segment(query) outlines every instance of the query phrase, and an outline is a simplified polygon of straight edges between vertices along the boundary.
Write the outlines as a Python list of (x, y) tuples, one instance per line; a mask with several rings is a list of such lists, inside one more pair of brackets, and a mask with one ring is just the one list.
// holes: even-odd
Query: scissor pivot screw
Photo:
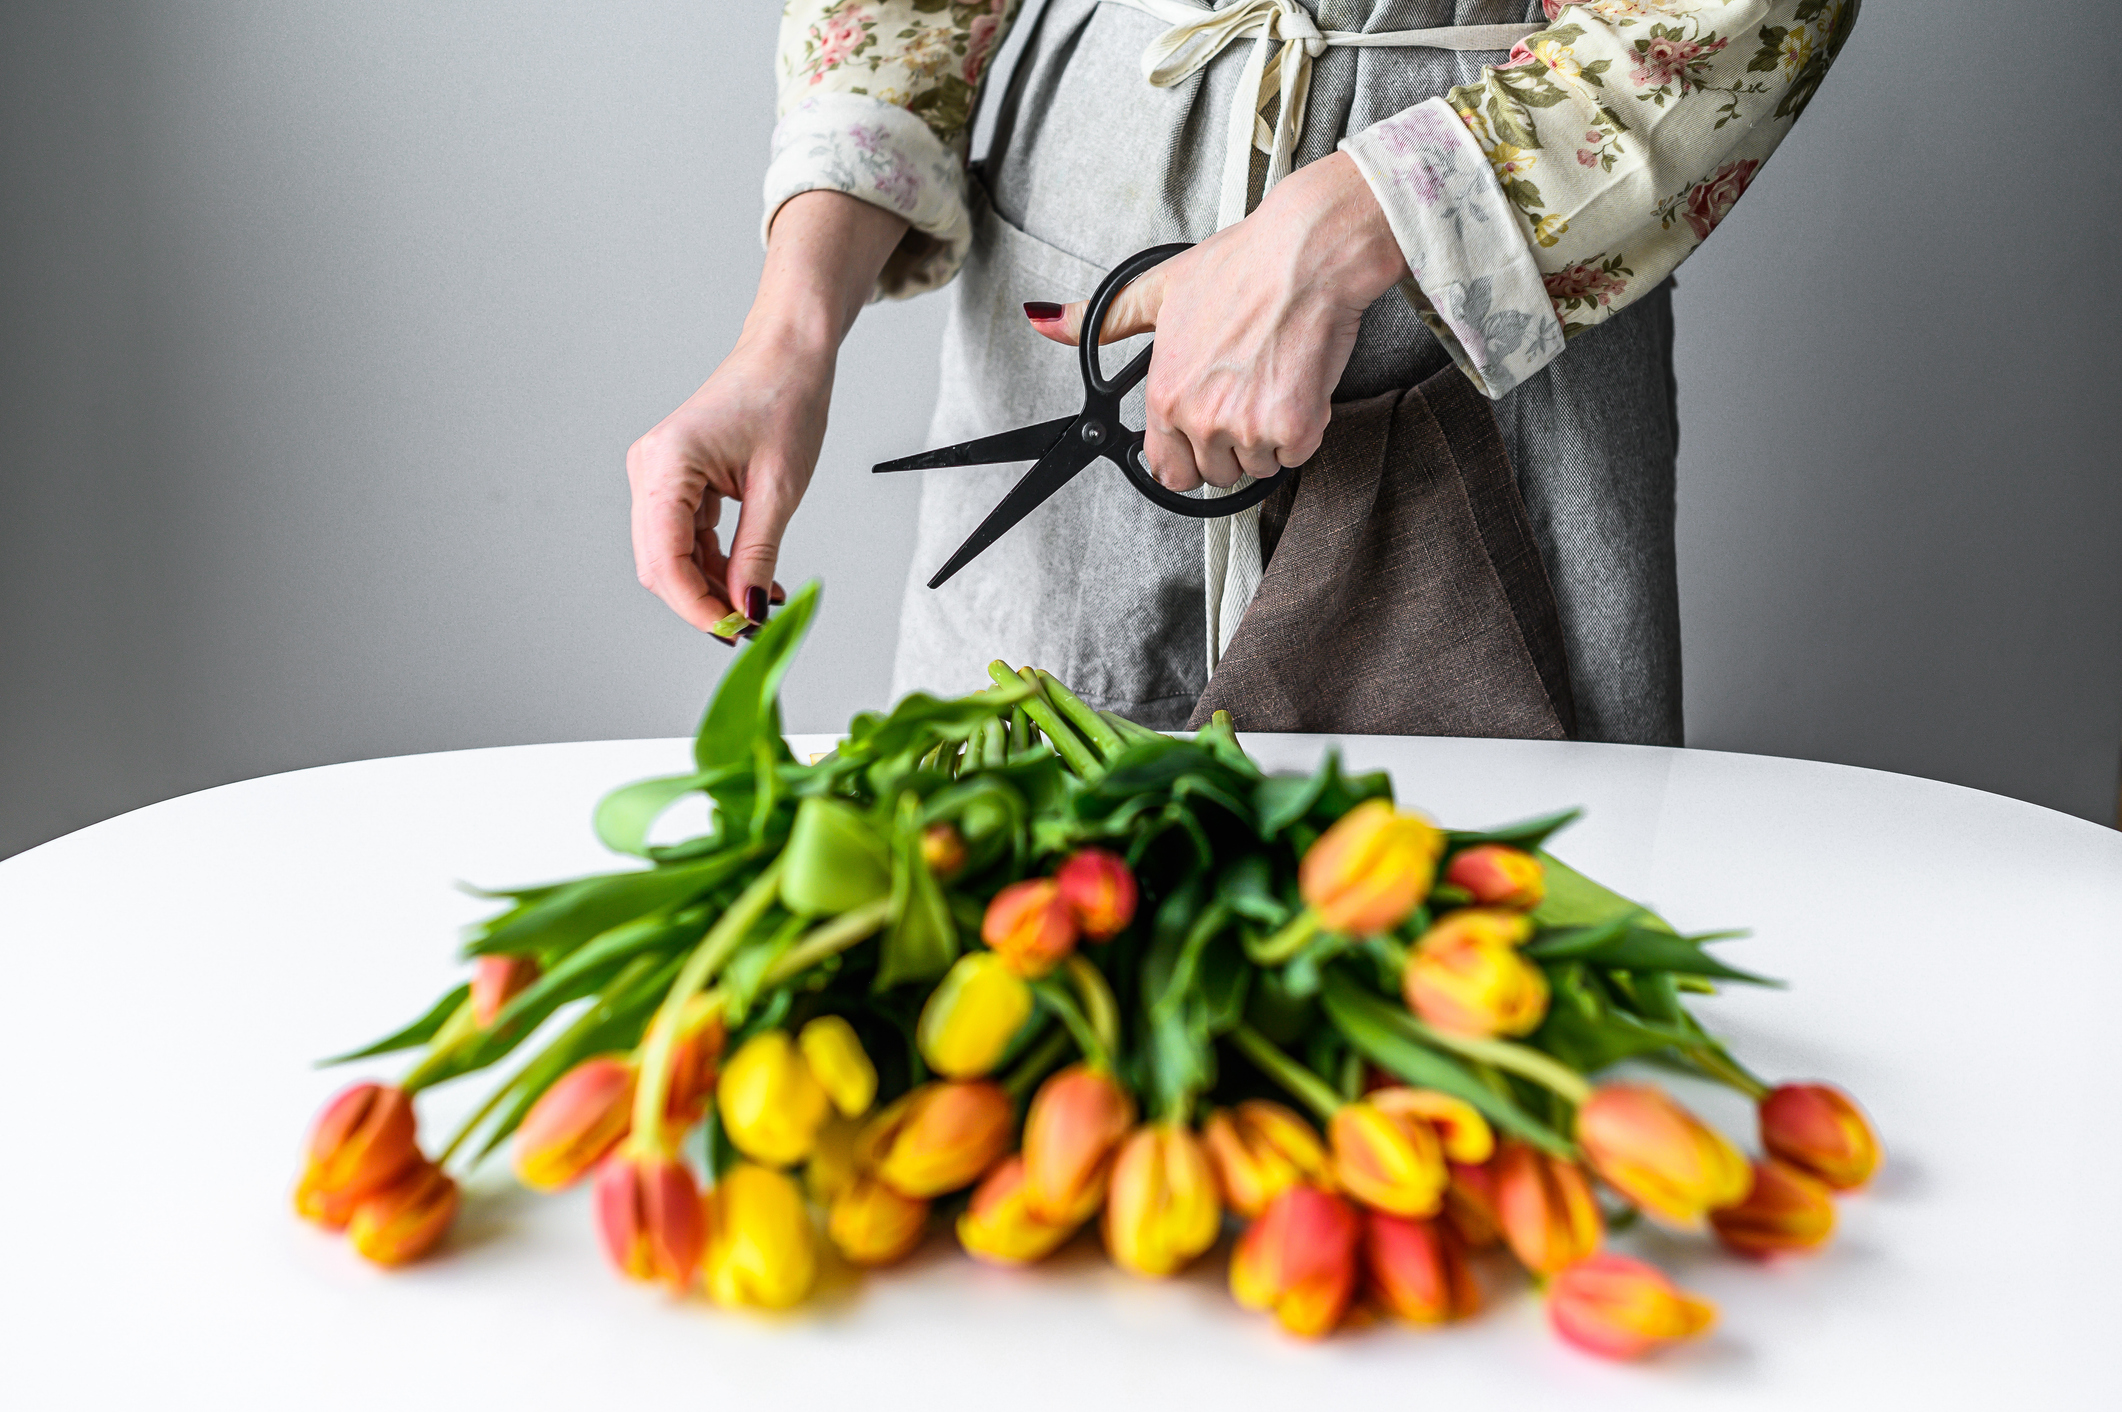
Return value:
[(1094, 420), (1085, 422), (1080, 429), (1080, 437), (1086, 444), (1094, 446), (1102, 445), (1107, 436), (1107, 429), (1102, 423)]

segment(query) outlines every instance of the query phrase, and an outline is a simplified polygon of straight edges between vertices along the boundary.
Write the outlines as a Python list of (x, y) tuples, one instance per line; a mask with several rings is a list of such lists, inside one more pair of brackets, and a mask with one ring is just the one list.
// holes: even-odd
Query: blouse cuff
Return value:
[(1378, 200), (1412, 274), (1400, 288), (1468, 377), (1490, 398), (1500, 398), (1559, 354), (1565, 340), (1523, 227), (1480, 146), (1445, 99), (1433, 97), (1346, 137), (1338, 146), (1351, 156)]
[(913, 227), (885, 263), (872, 298), (908, 298), (946, 284), (965, 260), (972, 234), (964, 159), (912, 112), (868, 96), (822, 94), (804, 100), (781, 117), (774, 130), (765, 180), (762, 243), (780, 206), (794, 195), (813, 190), (841, 191), (904, 217)]

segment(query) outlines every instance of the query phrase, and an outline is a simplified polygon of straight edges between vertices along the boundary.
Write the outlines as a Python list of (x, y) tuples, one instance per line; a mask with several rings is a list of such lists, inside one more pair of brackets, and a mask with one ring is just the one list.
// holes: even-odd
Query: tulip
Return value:
[(602, 1160), (628, 1132), (636, 1079), (635, 1068), (620, 1056), (606, 1055), (582, 1061), (539, 1096), (518, 1127), (514, 1140), (514, 1169), (524, 1185), (541, 1192), (555, 1192), (571, 1184)]
[(1096, 943), (1109, 940), (1130, 925), (1139, 897), (1135, 880), (1122, 858), (1104, 849), (1087, 848), (1072, 855), (1054, 875), (1062, 899), (1073, 913), (1084, 938)]
[(1520, 1263), (1536, 1275), (1551, 1275), (1595, 1252), (1603, 1236), (1603, 1222), (1583, 1170), (1574, 1163), (1543, 1153), (1525, 1144), (1506, 1141), (1495, 1165), (1495, 1210), (1505, 1240)]
[(815, 1282), (817, 1264), (810, 1218), (798, 1186), (783, 1172), (741, 1161), (725, 1172), (708, 1196), (706, 1208), (707, 1237), (702, 1265), (708, 1297), (726, 1307), (787, 1308), (801, 1301)]
[(1538, 1027), (1546, 1012), (1550, 992), (1543, 972), (1510, 946), (1460, 930), (1439, 936), (1444, 927), (1433, 928), (1410, 955), (1403, 974), (1404, 995), (1409, 1008), (1429, 1024), (1450, 1033), (1480, 1038), (1523, 1035)]
[(925, 1233), (929, 1202), (903, 1196), (874, 1178), (859, 1176), (841, 1189), (829, 1205), (827, 1232), (836, 1247), (850, 1262), (867, 1267), (891, 1264), (911, 1252)]
[(1429, 1216), (1440, 1208), (1448, 1176), (1436, 1133), (1423, 1118), (1391, 1112), (1368, 1099), (1342, 1105), (1328, 1124), (1334, 1176), (1341, 1188), (1364, 1204), (1402, 1216)]
[(1390, 931), (1404, 921), (1428, 892), (1443, 845), (1443, 835), (1423, 817), (1396, 811), (1388, 801), (1373, 799), (1360, 803), (1337, 820), (1306, 852), (1299, 871), (1300, 892), (1326, 930), (1366, 936)]
[(1074, 913), (1061, 894), (1059, 884), (1051, 879), (1030, 879), (1006, 886), (989, 904), (982, 925), (982, 938), (1014, 974), (1034, 980), (1052, 971), (1074, 951), (1079, 931)]
[(856, 1163), (905, 1196), (928, 1199), (969, 1185), (1006, 1153), (1014, 1125), (1010, 1097), (996, 1084), (975, 1081), (931, 1083), (911, 1091), (873, 1117), (863, 1130), (856, 1144)]
[(1345, 1200), (1306, 1182), (1284, 1188), (1240, 1237), (1232, 1256), (1228, 1280), (1234, 1298), (1244, 1308), (1271, 1311), (1284, 1329), (1304, 1337), (1322, 1337), (1338, 1325), (1351, 1303), (1356, 1287), (1360, 1226), (1357, 1214)]
[(1545, 898), (1543, 866), (1531, 853), (1507, 846), (1490, 844), (1474, 846), (1455, 855), (1445, 870), (1445, 882), (1465, 892), (1478, 906), (1530, 910)]
[(670, 1073), (665, 1106), (666, 1119), (682, 1132), (697, 1123), (705, 1112), (715, 1090), (726, 1035), (719, 998), (703, 995), (694, 996), (681, 1011), (670, 1059)]
[(1742, 1202), (1710, 1213), (1711, 1226), (1721, 1243), (1740, 1253), (1760, 1257), (1815, 1249), (1825, 1244), (1833, 1233), (1835, 1213), (1829, 1189), (1815, 1178), (1776, 1159), (1754, 1162), (1751, 1191)]
[(1025, 1198), (1030, 1211), (1043, 1221), (1073, 1226), (1088, 1218), (1103, 1200), (1113, 1152), (1135, 1123), (1136, 1111), (1132, 1099), (1109, 1072), (1079, 1063), (1048, 1077), (1031, 1102), (1025, 1124), (1022, 1151), (1026, 1171)]
[(299, 1214), (335, 1229), (347, 1223), (359, 1198), (387, 1186), (422, 1159), (418, 1150), (416, 1121), (410, 1096), (399, 1089), (365, 1081), (341, 1091), (322, 1110), (307, 1141), (305, 1167), (294, 1198)]
[(938, 1073), (954, 1079), (981, 1078), (995, 1067), (1032, 1012), (1034, 998), (1028, 985), (994, 952), (975, 952), (959, 957), (926, 1001), (917, 1026), (917, 1043), (925, 1061)]
[(1364, 1212), (1362, 1250), (1368, 1290), (1377, 1303), (1393, 1314), (1414, 1323), (1435, 1324), (1468, 1317), (1480, 1309), (1481, 1296), (1458, 1239), (1446, 1222), (1415, 1220), (1373, 1210)]
[(1215, 1172), (1223, 1204), (1248, 1219), (1257, 1218), (1277, 1196), (1302, 1181), (1323, 1187), (1329, 1181), (1330, 1159), (1325, 1145), (1305, 1119), (1280, 1104), (1267, 1100), (1249, 1100), (1211, 1115), (1201, 1135)]
[(349, 1241), (360, 1255), (379, 1265), (396, 1266), (406, 1264), (429, 1252), (443, 1239), (459, 1206), (458, 1185), (435, 1164), (423, 1161), (413, 1166), (392, 1183), (359, 1199), (348, 1226)]
[(1140, 1127), (1123, 1142), (1113, 1166), (1103, 1224), (1106, 1247), (1116, 1264), (1136, 1274), (1154, 1277), (1169, 1276), (1213, 1244), (1220, 1226), (1220, 1210), (1208, 1157), (1196, 1137), (1180, 1123), (1165, 1121)]
[(947, 880), (963, 869), (968, 860), (968, 850), (963, 836), (955, 826), (947, 821), (928, 825), (922, 832), (920, 845), (923, 861), (937, 879)]
[(816, 1078), (786, 1031), (774, 1028), (754, 1035), (730, 1059), (717, 1085), (717, 1101), (723, 1129), (737, 1149), (758, 1161), (779, 1167), (797, 1162), (808, 1156), (831, 1105), (826, 1091)]
[(1449, 1163), (1475, 1165), (1486, 1162), (1493, 1154), (1495, 1144), (1493, 1132), (1478, 1110), (1466, 1101), (1435, 1090), (1393, 1086), (1374, 1090), (1364, 1096), (1367, 1102), (1395, 1116), (1421, 1118), (1436, 1132)]
[(1848, 1095), (1825, 1084), (1789, 1084), (1774, 1089), (1759, 1107), (1761, 1142), (1771, 1155), (1840, 1191), (1863, 1185), (1875, 1173), (1882, 1159), (1881, 1145), (1869, 1120)]
[(961, 1245), (971, 1256), (993, 1264), (1020, 1265), (1044, 1258), (1072, 1235), (1080, 1223), (1048, 1222), (1033, 1213), (1026, 1198), (1026, 1169), (1022, 1156), (1011, 1156), (993, 1168), (977, 1187), (965, 1212), (959, 1217), (956, 1228)]
[(1448, 1163), (1450, 1177), (1445, 1199), (1444, 1216), (1463, 1245), (1470, 1250), (1483, 1250), (1497, 1243), (1502, 1237), (1497, 1201), (1496, 1169), (1493, 1164), (1473, 1165)]
[(540, 968), (536, 958), (528, 956), (486, 955), (477, 959), (469, 991), (473, 1017), (479, 1027), (490, 1028), (508, 1002), (530, 986), (539, 976)]
[(692, 1281), (706, 1238), (701, 1197), (691, 1170), (674, 1158), (634, 1148), (630, 1143), (606, 1159), (599, 1168), (592, 1192), (602, 1242), (608, 1258), (620, 1272), (639, 1281), (662, 1281), (681, 1291)]
[(1532, 939), (1536, 927), (1531, 918), (1519, 912), (1486, 907), (1466, 907), (1447, 912), (1424, 932), (1420, 942), (1442, 944), (1469, 941), (1514, 948)]
[(1736, 1203), (1745, 1197), (1752, 1177), (1747, 1161), (1731, 1144), (1654, 1086), (1614, 1083), (1597, 1090), (1577, 1111), (1577, 1137), (1593, 1169), (1610, 1185), (1657, 1220), (1682, 1227), (1697, 1223), (1706, 1212)]
[(798, 1045), (807, 1068), (843, 1116), (854, 1118), (868, 1111), (876, 1095), (877, 1073), (849, 1022), (839, 1015), (825, 1015), (807, 1022), (798, 1037)]
[(1608, 1358), (1631, 1359), (1667, 1343), (1699, 1335), (1715, 1322), (1715, 1306), (1675, 1287), (1663, 1273), (1641, 1261), (1610, 1253), (1590, 1257), (1557, 1274), (1549, 1293), (1549, 1318), (1560, 1336), (1587, 1351)]

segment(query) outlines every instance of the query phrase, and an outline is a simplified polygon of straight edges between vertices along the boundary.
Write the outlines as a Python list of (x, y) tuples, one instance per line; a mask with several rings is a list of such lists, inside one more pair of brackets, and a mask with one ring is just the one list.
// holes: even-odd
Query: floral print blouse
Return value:
[[(1404, 291), (1478, 386), (1498, 397), (1557, 355), (1569, 340), (1657, 286), (1727, 215), (1815, 93), (1855, 22), (1859, 0), (1543, 0), (1548, 23), (1478, 79), (1350, 135), (1342, 142), (1379, 199), (1412, 271)], [(913, 228), (879, 280), (880, 297), (906, 297), (948, 282), (972, 240), (963, 164), (980, 83), (1018, 8), (1018, 0), (786, 0), (779, 47), (779, 116), (766, 183), (766, 222), (788, 197), (812, 189), (840, 190), (902, 214)]]

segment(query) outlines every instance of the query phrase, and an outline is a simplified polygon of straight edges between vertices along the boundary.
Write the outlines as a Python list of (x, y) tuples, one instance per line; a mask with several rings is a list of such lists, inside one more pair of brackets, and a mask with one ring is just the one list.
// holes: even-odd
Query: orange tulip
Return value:
[(981, 1081), (929, 1083), (904, 1095), (870, 1120), (857, 1140), (856, 1163), (905, 1196), (924, 1200), (969, 1185), (1007, 1152), (1014, 1122), (1010, 1099), (998, 1085)]
[(1495, 1245), (1502, 1237), (1497, 1201), (1496, 1168), (1493, 1163), (1478, 1165), (1449, 1163), (1450, 1176), (1444, 1204), (1444, 1217), (1467, 1250), (1483, 1250)]
[(952, 823), (940, 822), (926, 826), (921, 835), (921, 851), (924, 862), (935, 877), (947, 881), (964, 868), (968, 859), (968, 850), (963, 836)]
[(700, 1255), (708, 1297), (723, 1307), (787, 1308), (801, 1301), (814, 1284), (817, 1266), (810, 1217), (796, 1183), (784, 1173), (749, 1162), (737, 1162), (726, 1171), (709, 1194), (702, 1214), (706, 1238)]
[(857, 1265), (876, 1266), (897, 1262), (917, 1246), (926, 1228), (929, 1202), (903, 1196), (876, 1179), (860, 1175), (840, 1190), (830, 1203), (827, 1229), (829, 1237), (845, 1257)]
[(1132, 922), (1139, 896), (1135, 880), (1122, 858), (1103, 849), (1086, 848), (1072, 855), (1054, 875), (1062, 899), (1073, 912), (1085, 940), (1101, 943), (1119, 934)]
[(1413, 1323), (1436, 1324), (1468, 1317), (1480, 1309), (1481, 1296), (1458, 1239), (1446, 1222), (1413, 1220), (1373, 1210), (1364, 1213), (1363, 1260), (1369, 1294), (1388, 1311)]
[(1390, 1111), (1367, 1098), (1343, 1105), (1328, 1124), (1334, 1176), (1341, 1189), (1367, 1205), (1403, 1216), (1428, 1216), (1439, 1210), (1448, 1178), (1441, 1145), (1425, 1118)]
[(1557, 1274), (1549, 1291), (1549, 1320), (1564, 1339), (1589, 1352), (1617, 1360), (1635, 1358), (1665, 1344), (1699, 1335), (1715, 1322), (1715, 1306), (1675, 1287), (1662, 1272), (1640, 1261), (1614, 1254), (1597, 1254)]
[(528, 956), (484, 955), (477, 959), (470, 987), (470, 998), (476, 1023), (482, 1028), (490, 1027), (506, 1004), (538, 979), (540, 968), (536, 958)]
[(671, 1052), (665, 1116), (681, 1130), (689, 1128), (703, 1117), (714, 1095), (727, 1036), (718, 998), (695, 995), (680, 1014), (676, 1039)]
[(1517, 1260), (1536, 1275), (1551, 1275), (1596, 1251), (1603, 1234), (1603, 1222), (1584, 1173), (1576, 1164), (1544, 1153), (1522, 1143), (1506, 1141), (1495, 1165), (1496, 1215), (1504, 1237)]
[[(1508, 943), (1486, 934), (1487, 928), (1450, 924), (1467, 913), (1456, 913), (1426, 933), (1409, 957), (1403, 973), (1404, 995), (1409, 1008), (1427, 1023), (1447, 1032), (1479, 1038), (1525, 1035), (1538, 1027), (1548, 1010), (1549, 988), (1543, 972)], [(1487, 917), (1509, 917), (1519, 921), (1515, 914), (1487, 913)]]
[(1445, 881), (1469, 895), (1477, 906), (1528, 910), (1538, 905), (1545, 897), (1544, 871), (1538, 859), (1523, 850), (1490, 843), (1467, 849), (1454, 856), (1446, 870)]
[(1114, 1262), (1133, 1273), (1153, 1277), (1171, 1275), (1214, 1243), (1220, 1224), (1220, 1209), (1208, 1157), (1193, 1133), (1177, 1122), (1165, 1121), (1140, 1127), (1124, 1141), (1116, 1157), (1110, 1181), (1103, 1226), (1106, 1247)]
[(559, 1191), (593, 1168), (628, 1133), (636, 1078), (634, 1066), (618, 1055), (603, 1055), (579, 1063), (543, 1093), (526, 1114), (514, 1137), (514, 1169), (524, 1185), (541, 1192)]
[(1826, 1084), (1787, 1084), (1774, 1089), (1759, 1107), (1761, 1142), (1770, 1154), (1840, 1191), (1861, 1186), (1871, 1178), (1883, 1158), (1879, 1140), (1866, 1115), (1845, 1092)]
[(1397, 1086), (1371, 1089), (1364, 1097), (1367, 1102), (1394, 1116), (1420, 1118), (1436, 1132), (1446, 1158), (1450, 1163), (1472, 1165), (1485, 1162), (1493, 1155), (1495, 1144), (1493, 1132), (1479, 1111), (1466, 1101), (1436, 1090)]
[(1053, 879), (1031, 879), (1006, 886), (989, 904), (982, 925), (982, 938), (1013, 972), (1030, 980), (1048, 974), (1073, 952), (1079, 935), (1075, 914), (1062, 896), (1058, 884)]
[(690, 1169), (674, 1158), (622, 1148), (602, 1162), (594, 1182), (593, 1197), (602, 1242), (608, 1258), (621, 1273), (641, 1281), (661, 1281), (681, 1290), (691, 1283), (707, 1237), (700, 1191)]
[(1031, 1212), (1044, 1221), (1072, 1226), (1088, 1218), (1103, 1201), (1113, 1152), (1135, 1122), (1135, 1104), (1110, 1073), (1078, 1063), (1047, 1078), (1031, 1102), (1025, 1124), (1022, 1149), (1026, 1173), (1025, 1199)]
[(1026, 1168), (1022, 1156), (1011, 1156), (993, 1168), (977, 1187), (965, 1212), (959, 1218), (956, 1228), (961, 1245), (971, 1256), (993, 1264), (1020, 1265), (1041, 1259), (1065, 1242), (1081, 1224), (1044, 1221), (1033, 1213), (1026, 1198)]
[(1654, 1086), (1613, 1083), (1598, 1090), (1578, 1109), (1576, 1134), (1592, 1167), (1605, 1181), (1655, 1219), (1676, 1226), (1691, 1226), (1708, 1212), (1743, 1200), (1751, 1180), (1749, 1165), (1737, 1149)]
[(400, 1089), (364, 1081), (339, 1092), (324, 1108), (314, 1124), (307, 1143), (304, 1169), (294, 1200), (300, 1215), (335, 1229), (346, 1224), (360, 1198), (385, 1187), (422, 1160), (417, 1145), (416, 1119), (410, 1097)]
[(1355, 806), (1329, 827), (1307, 851), (1299, 868), (1300, 893), (1327, 930), (1362, 935), (1384, 933), (1398, 926), (1430, 891), (1444, 836), (1422, 816), (1397, 812), (1389, 802), (1373, 798)]
[(1514, 948), (1522, 945), (1532, 938), (1535, 928), (1531, 918), (1519, 912), (1485, 907), (1464, 907), (1444, 913), (1423, 934), (1419, 940), (1438, 944), (1472, 942)]
[(444, 1237), (459, 1206), (458, 1185), (436, 1165), (422, 1161), (406, 1171), (394, 1182), (359, 1199), (348, 1226), (348, 1239), (359, 1254), (378, 1264), (395, 1267), (411, 1262), (432, 1250)]
[(1233, 1253), (1228, 1279), (1234, 1299), (1244, 1308), (1270, 1311), (1284, 1328), (1303, 1337), (1318, 1338), (1332, 1331), (1345, 1315), (1355, 1292), (1358, 1262), (1359, 1221), (1354, 1209), (1338, 1196), (1300, 1182), (1281, 1191), (1241, 1236)]
[(1234, 1108), (1213, 1113), (1203, 1127), (1202, 1140), (1210, 1158), (1224, 1205), (1248, 1219), (1259, 1217), (1273, 1199), (1300, 1181), (1322, 1186), (1329, 1182), (1330, 1159), (1324, 1143), (1305, 1120), (1283, 1105), (1266, 1100), (1246, 1100)]
[(1836, 1215), (1828, 1187), (1815, 1178), (1776, 1159), (1754, 1162), (1751, 1191), (1741, 1203), (1712, 1212), (1708, 1218), (1718, 1239), (1732, 1250), (1759, 1257), (1816, 1249), (1831, 1239)]

